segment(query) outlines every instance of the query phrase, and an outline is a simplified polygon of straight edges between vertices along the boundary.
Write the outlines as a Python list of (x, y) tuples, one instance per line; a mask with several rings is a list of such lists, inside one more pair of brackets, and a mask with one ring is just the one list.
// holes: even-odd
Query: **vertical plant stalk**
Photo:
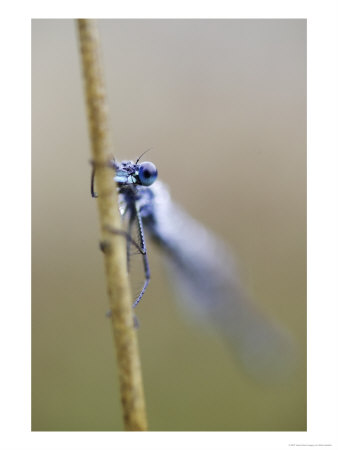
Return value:
[(121, 229), (121, 220), (118, 208), (118, 198), (117, 191), (111, 168), (107, 167), (107, 162), (111, 159), (109, 130), (108, 109), (101, 62), (99, 38), (96, 22), (91, 19), (77, 19), (84, 80), (93, 161), (96, 168), (96, 184), (98, 195), (97, 199), (104, 255), (107, 284), (115, 344), (117, 352), (117, 358), (123, 414), (124, 426), (127, 431), (143, 431), (147, 429), (147, 423), (139, 353), (136, 333), (134, 327), (131, 297), (127, 269), (125, 242), (125, 237), (106, 231), (110, 229)]

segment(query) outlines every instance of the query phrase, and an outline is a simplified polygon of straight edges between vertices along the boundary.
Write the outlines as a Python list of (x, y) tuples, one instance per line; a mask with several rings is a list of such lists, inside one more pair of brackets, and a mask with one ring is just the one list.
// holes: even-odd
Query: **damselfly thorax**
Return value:
[[(261, 311), (252, 301), (247, 291), (239, 278), (233, 256), (221, 239), (208, 230), (173, 201), (166, 185), (157, 179), (157, 170), (154, 164), (150, 162), (139, 163), (139, 157), (135, 164), (131, 161), (111, 162), (119, 195), (120, 212), (126, 223), (126, 243), (127, 259), (129, 268), (132, 249), (136, 247), (142, 256), (144, 272), (144, 281), (140, 292), (134, 302), (133, 307), (137, 306), (144, 295), (150, 280), (150, 270), (145, 235), (145, 229), (150, 237), (162, 250), (171, 270), (170, 274), (174, 278), (179, 291), (180, 303), (186, 305), (193, 315), (203, 319), (207, 318), (226, 338), (238, 359), (250, 374), (258, 378), (269, 378), (280, 375), (291, 367), (293, 356), (291, 340), (286, 330), (276, 324)], [(136, 227), (136, 238), (132, 238), (132, 231)], [(94, 197), (93, 182), (92, 176), (92, 194)]]

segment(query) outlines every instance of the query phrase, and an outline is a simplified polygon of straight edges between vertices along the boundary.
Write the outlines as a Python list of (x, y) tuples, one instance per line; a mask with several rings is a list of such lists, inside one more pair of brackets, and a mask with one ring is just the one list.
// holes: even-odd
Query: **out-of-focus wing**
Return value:
[(238, 277), (234, 261), (229, 251), (221, 239), (214, 235), (190, 216), (177, 205), (171, 201), (169, 191), (163, 183), (157, 181), (151, 189), (153, 195), (151, 209), (144, 212), (144, 221), (152, 237), (164, 250), (174, 274), (186, 305), (190, 307), (191, 313), (210, 320), (219, 331), (225, 336), (238, 360), (249, 374), (259, 380), (268, 381), (289, 373), (294, 364), (294, 344), (288, 332), (269, 318), (253, 303)]

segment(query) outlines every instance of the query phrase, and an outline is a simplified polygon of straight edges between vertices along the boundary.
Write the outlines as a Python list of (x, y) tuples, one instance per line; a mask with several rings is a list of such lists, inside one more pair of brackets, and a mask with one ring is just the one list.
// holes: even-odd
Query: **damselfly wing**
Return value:
[[(137, 250), (142, 257), (144, 269), (144, 281), (141, 289), (133, 304), (134, 308), (143, 297), (150, 280), (150, 270), (144, 231), (162, 249), (185, 304), (195, 316), (210, 322), (226, 339), (238, 360), (248, 373), (261, 380), (273, 379), (289, 372), (293, 365), (294, 353), (293, 342), (287, 331), (264, 314), (253, 301), (240, 280), (233, 257), (223, 241), (193, 218), (171, 199), (168, 187), (157, 179), (157, 168), (150, 162), (139, 163), (139, 159), (134, 163), (130, 161), (112, 161), (111, 165), (115, 171), (115, 178), (118, 188), (121, 214), (127, 221), (126, 229), (130, 236), (126, 238), (127, 259), (130, 261), (131, 252)], [(131, 231), (135, 225), (137, 230), (137, 239), (131, 236)]]

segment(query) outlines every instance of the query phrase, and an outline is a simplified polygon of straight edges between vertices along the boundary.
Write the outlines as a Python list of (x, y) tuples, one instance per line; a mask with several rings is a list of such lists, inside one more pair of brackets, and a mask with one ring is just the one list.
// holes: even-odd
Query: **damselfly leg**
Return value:
[(91, 194), (92, 198), (96, 198), (99, 196), (98, 195), (95, 191), (94, 185), (95, 181), (96, 166), (97, 167), (102, 166), (110, 168), (116, 169), (116, 163), (114, 159), (109, 159), (106, 163), (102, 164), (97, 163), (93, 161), (90, 161), (91, 165), (92, 165), (91, 180)]
[(98, 196), (98, 195), (94, 190), (94, 185), (95, 173), (95, 169), (96, 171), (94, 164), (92, 168), (91, 179), (91, 194), (92, 198), (97, 198)]
[[(129, 273), (130, 269), (131, 244), (135, 247), (142, 256), (143, 261), (144, 273), (145, 277), (143, 286), (137, 298), (132, 305), (134, 309), (138, 304), (142, 298), (148, 286), (150, 279), (150, 270), (145, 240), (143, 228), (142, 220), (138, 211), (133, 207), (133, 211), (130, 215), (128, 226), (128, 231), (115, 229), (106, 226), (107, 231), (112, 233), (121, 235), (125, 237), (127, 242), (127, 269)], [(139, 245), (132, 237), (131, 233), (131, 229), (136, 219), (137, 230), (140, 243)], [(102, 244), (101, 247), (102, 250)]]
[[(108, 161), (103, 165), (92, 162), (91, 185), (91, 196), (96, 199), (98, 195), (95, 191), (95, 176), (96, 170), (99, 166), (112, 168), (115, 172), (114, 178), (117, 184), (120, 204), (120, 211), (122, 218), (128, 220), (126, 230), (106, 229), (110, 232), (122, 235), (126, 238), (127, 269), (130, 274), (131, 258), (131, 249), (133, 245), (142, 257), (144, 273), (144, 277), (143, 286), (133, 304), (134, 309), (142, 298), (149, 284), (150, 278), (150, 271), (145, 239), (142, 219), (143, 215), (139, 211), (143, 211), (145, 195), (144, 186), (149, 187), (157, 179), (157, 170), (153, 163), (147, 162), (139, 164), (140, 156), (135, 164), (131, 161), (123, 161), (119, 164), (113, 159)], [(107, 244), (101, 242), (101, 249), (108, 252)], [(133, 238), (133, 231), (136, 232)]]

